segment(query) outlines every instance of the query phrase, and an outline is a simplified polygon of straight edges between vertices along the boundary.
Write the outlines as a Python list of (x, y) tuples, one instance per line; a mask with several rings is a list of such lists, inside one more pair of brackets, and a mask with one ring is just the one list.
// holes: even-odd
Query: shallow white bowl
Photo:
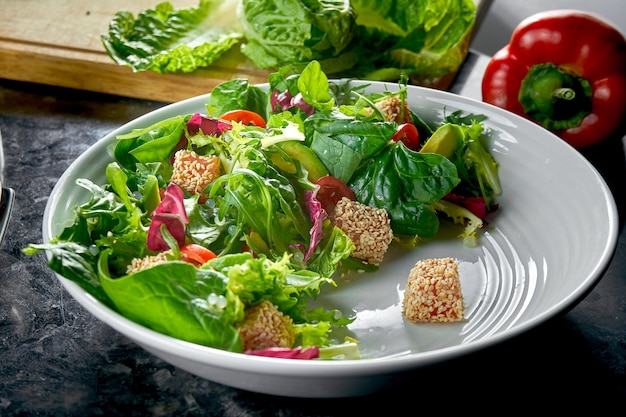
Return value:
[[(425, 241), (412, 251), (392, 248), (378, 272), (337, 277), (338, 288), (324, 287), (319, 302), (358, 316), (348, 330), (359, 340), (364, 359), (356, 361), (303, 361), (259, 357), (227, 352), (174, 339), (134, 323), (100, 303), (74, 283), (60, 276), (60, 281), (71, 295), (91, 313), (153, 354), (182, 369), (218, 383), (256, 392), (295, 397), (343, 397), (367, 394), (401, 381), (401, 373), (476, 351), (503, 341), (524, 332), (573, 306), (589, 292), (608, 266), (617, 243), (618, 231), (617, 208), (608, 187), (593, 166), (579, 153), (557, 137), (527, 120), (493, 106), (446, 92), (418, 87), (409, 87), (410, 106), (427, 121), (439, 121), (444, 113), (462, 110), (466, 113), (484, 114), (494, 157), (499, 162), (503, 193), (499, 198), (500, 209), (480, 235), (479, 247), (467, 249), (455, 235), (459, 229), (443, 227), (442, 237)], [(208, 94), (167, 106), (143, 116), (110, 133), (78, 158), (61, 177), (52, 192), (44, 214), (43, 235), (46, 243), (68, 224), (74, 206), (87, 200), (87, 192), (74, 184), (77, 178), (88, 178), (98, 183), (105, 183), (105, 165), (112, 160), (112, 146), (116, 136), (172, 116), (205, 111)], [(458, 258), (467, 321), (453, 324), (411, 324), (402, 319), (401, 300), (409, 271), (417, 260), (445, 256)], [(383, 91), (385, 84), (368, 82), (370, 91)]]

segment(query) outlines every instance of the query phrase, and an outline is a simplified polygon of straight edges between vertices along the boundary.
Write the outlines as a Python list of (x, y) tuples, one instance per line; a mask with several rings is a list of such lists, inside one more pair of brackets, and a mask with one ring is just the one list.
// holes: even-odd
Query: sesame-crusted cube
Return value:
[(131, 260), (131, 263), (127, 267), (126, 273), (129, 274), (137, 272), (168, 261), (168, 256), (174, 255), (172, 250), (168, 250), (166, 251), (160, 252), (155, 255), (149, 255), (145, 257), (141, 258), (135, 258)]
[(385, 209), (371, 207), (350, 199), (343, 197), (336, 205), (331, 220), (333, 224), (343, 231), (352, 241), (355, 245), (355, 249), (350, 255), (373, 265), (379, 265), (383, 259), (393, 238), (393, 232), (390, 225), (390, 219)]
[(399, 124), (406, 123), (413, 123), (413, 118), (407, 101), (396, 95), (392, 95), (387, 97), (386, 97), (376, 103), (376, 107), (383, 113), (386, 121), (395, 122)]
[(199, 202), (204, 203), (208, 197), (203, 194), (204, 189), (210, 185), (220, 174), (221, 167), (219, 158), (215, 156), (202, 156), (190, 150), (183, 149), (176, 152), (174, 156), (173, 171), (171, 181), (192, 195), (199, 194)]
[(292, 348), (296, 337), (292, 319), (288, 316), (284, 315), (275, 305), (265, 300), (246, 311), (244, 319), (238, 327), (238, 331), (243, 343), (243, 352), (271, 348)]
[(451, 322), (464, 320), (464, 303), (458, 271), (458, 262), (454, 259), (446, 256), (446, 258), (421, 260), (417, 262), (410, 272), (407, 283), (402, 303), (402, 313), (405, 318), (415, 323), (426, 322)]

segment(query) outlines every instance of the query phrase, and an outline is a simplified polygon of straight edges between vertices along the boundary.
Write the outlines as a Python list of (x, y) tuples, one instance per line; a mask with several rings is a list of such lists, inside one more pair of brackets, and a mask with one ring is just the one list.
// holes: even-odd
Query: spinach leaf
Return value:
[(177, 116), (169, 118), (143, 129), (136, 129), (126, 134), (116, 136), (117, 142), (114, 151), (114, 155), (117, 162), (123, 167), (134, 171), (136, 162), (146, 163), (153, 162), (168, 162), (171, 155), (176, 146), (180, 141), (184, 130), (187, 117), (183, 116)]
[(313, 61), (304, 68), (298, 80), (298, 88), (302, 95), (305, 101), (320, 111), (331, 111), (335, 105), (334, 97), (329, 93), (329, 85), (327, 76), (321, 69), (319, 62)]
[(361, 162), (371, 157), (383, 149), (395, 131), (396, 127), (395, 123), (365, 121), (346, 116), (340, 112), (335, 111), (331, 113), (315, 113), (304, 121), (305, 135), (308, 141), (307, 145), (315, 152), (331, 174), (347, 183), (350, 179)]
[(434, 153), (424, 154), (412, 151), (400, 142), (392, 142), (385, 150), (363, 164), (356, 172), (348, 184), (355, 194), (358, 201), (371, 206), (387, 209), (395, 235), (418, 235), (422, 237), (433, 237), (438, 230), (439, 222), (433, 210), (428, 207), (447, 195), (460, 181), (455, 165), (446, 158)]
[(96, 271), (97, 267), (97, 257), (93, 252), (89, 250), (89, 246), (84, 246), (74, 242), (66, 241), (60, 241), (47, 244), (31, 244), (22, 251), (29, 256), (45, 250), (49, 255), (48, 267), (60, 275), (76, 283), (87, 292), (103, 303), (111, 307), (113, 306), (110, 300), (100, 285)]
[(206, 106), (209, 113), (216, 117), (228, 111), (235, 110), (250, 110), (260, 115), (267, 120), (267, 110), (268, 97), (266, 92), (259, 87), (251, 84), (245, 79), (234, 79), (222, 83), (218, 85), (212, 90), (209, 104)]
[[(243, 307), (240, 303), (227, 301), (226, 278), (223, 274), (213, 270), (198, 269), (189, 263), (181, 261), (172, 261), (160, 264), (114, 280), (109, 276), (107, 263), (108, 251), (101, 254), (98, 264), (98, 273), (102, 286), (119, 311), (126, 317), (159, 332), (191, 342), (226, 350), (240, 352), (242, 348), (241, 339), (231, 323), (243, 317)], [(216, 303), (210, 303), (211, 299), (216, 299)], [(221, 295), (223, 302), (217, 302)]]

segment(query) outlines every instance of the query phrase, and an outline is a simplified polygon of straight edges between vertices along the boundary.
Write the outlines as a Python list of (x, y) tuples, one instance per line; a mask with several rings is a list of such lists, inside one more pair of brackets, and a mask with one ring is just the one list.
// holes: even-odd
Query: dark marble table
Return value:
[[(336, 399), (309, 399), (287, 398), (247, 392), (208, 381), (178, 369), (153, 356), (86, 312), (64, 289), (47, 267), (44, 256), (25, 256), (20, 250), (29, 243), (41, 241), (41, 221), (47, 198), (57, 179), (75, 158), (111, 130), (164, 104), (0, 80), (0, 122), (6, 162), (5, 186), (13, 188), (16, 196), (12, 216), (0, 252), (0, 416), (79, 416), (102, 415), (161, 416), (302, 416), (395, 415), (405, 406), (416, 411), (437, 409), (449, 411), (507, 414), (511, 411), (548, 411), (595, 410), (595, 415), (617, 403), (622, 409), (626, 388), (626, 233), (622, 223), (618, 247), (608, 270), (587, 297), (563, 314), (515, 338), (485, 350), (414, 372), (408, 383), (390, 391), (365, 397)], [(619, 137), (584, 153), (602, 173), (613, 190), (622, 218), (625, 212), (626, 175), (623, 138)], [(452, 91), (480, 99), (478, 88), (485, 57), (471, 55)]]

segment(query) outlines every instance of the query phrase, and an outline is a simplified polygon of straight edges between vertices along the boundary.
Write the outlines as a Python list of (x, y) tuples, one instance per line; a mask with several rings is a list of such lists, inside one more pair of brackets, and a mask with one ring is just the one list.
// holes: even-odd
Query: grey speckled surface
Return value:
[[(388, 409), (392, 415), (409, 400), (420, 407), (433, 405), (444, 392), (453, 393), (445, 405), (462, 411), (486, 412), (512, 406), (516, 410), (537, 411), (541, 406), (563, 411), (591, 401), (597, 410), (620, 402), (626, 393), (626, 238), (623, 225), (615, 257), (607, 272), (590, 294), (570, 311), (514, 339), (480, 352), (411, 373), (409, 381), (394, 390), (362, 398), (316, 399), (284, 398), (241, 391), (196, 377), (161, 361), (94, 318), (72, 299), (48, 269), (43, 256), (25, 256), (20, 251), (26, 244), (41, 241), (41, 221), (47, 198), (57, 179), (75, 158), (100, 138), (118, 126), (163, 104), (49, 88), (0, 80), (0, 127), (4, 141), (6, 164), (5, 183), (17, 191), (13, 215), (0, 251), (0, 416), (78, 416), (101, 415), (160, 416), (318, 416), (379, 415), (372, 410)], [(624, 210), (625, 161), (622, 137), (589, 152), (588, 156), (605, 176), (614, 191), (622, 214)], [(471, 95), (476, 90), (460, 84), (476, 82), (469, 66), (456, 86), (458, 92)]]

